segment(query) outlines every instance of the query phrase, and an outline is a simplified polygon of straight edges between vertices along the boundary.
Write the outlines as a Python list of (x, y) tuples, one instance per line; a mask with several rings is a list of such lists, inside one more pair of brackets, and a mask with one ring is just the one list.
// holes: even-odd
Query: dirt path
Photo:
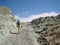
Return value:
[(26, 29), (22, 29), (21, 31), (20, 29), (20, 34), (16, 35), (17, 37), (17, 43), (16, 41), (17, 45), (32, 45), (32, 42), (31, 44), (32, 40), (31, 42), (29, 38), (28, 39), (29, 35), (29, 31)]
[[(9, 34), (11, 35), (7, 36), (6, 37), (1, 35), (0, 38), (0, 45), (38, 45), (38, 44), (33, 31), (31, 26), (30, 25), (26, 26), (26, 24), (23, 24), (22, 28), (19, 29), (20, 33), (16, 34)], [(7, 33), (7, 35), (8, 35), (8, 34)], [(40, 45), (40, 44), (39, 43), (39, 45)]]
[(11, 36), (12, 39), (11, 39), (14, 45), (36, 45), (34, 41), (35, 41), (33, 34), (33, 31), (32, 33), (31, 28), (26, 28), (28, 27), (24, 26), (22, 28), (21, 27), (19, 31), (21, 32), (18, 34), (13, 34), (12, 38)]

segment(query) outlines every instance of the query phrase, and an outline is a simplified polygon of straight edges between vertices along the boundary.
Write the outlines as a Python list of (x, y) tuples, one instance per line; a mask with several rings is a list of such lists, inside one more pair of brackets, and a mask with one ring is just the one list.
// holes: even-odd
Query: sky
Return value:
[[(37, 17), (37, 18), (41, 16), (43, 16), (47, 14), (50, 16), (49, 14), (54, 15), (60, 13), (60, 0), (0, 0), (0, 5), (3, 6), (7, 7), (11, 9), (13, 14), (14, 15), (18, 18), (24, 21), (25, 21), (28, 19), (28, 20), (33, 19)], [(32, 17), (32, 18), (31, 19), (31, 17)], [(24, 19), (25, 19), (26, 20), (24, 20)]]

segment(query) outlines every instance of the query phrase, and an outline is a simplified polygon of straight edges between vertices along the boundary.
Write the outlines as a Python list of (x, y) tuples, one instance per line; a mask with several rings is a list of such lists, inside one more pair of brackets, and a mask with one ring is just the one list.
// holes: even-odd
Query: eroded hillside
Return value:
[(1, 6), (0, 9), (0, 45), (36, 45), (35, 41), (36, 43), (35, 38), (33, 35), (32, 27), (31, 27), (29, 23), (20, 23), (20, 21), (15, 18), (16, 17), (12, 15), (12, 11), (8, 8)]
[(60, 45), (60, 35), (59, 37), (60, 33), (60, 14), (56, 16), (54, 16), (48, 17), (50, 16), (45, 17), (41, 17), (37, 19), (35, 19), (30, 22), (21, 22), (15, 18), (16, 17), (12, 15), (12, 13), (11, 9), (1, 6), (0, 7), (0, 45)]
[(37, 19), (35, 19), (32, 21), (31, 22), (32, 27), (36, 35), (35, 37), (36, 37), (38, 43), (42, 44), (43, 45), (60, 45), (60, 14), (56, 16), (50, 16), (52, 17), (49, 16), (45, 17), (41, 17)]

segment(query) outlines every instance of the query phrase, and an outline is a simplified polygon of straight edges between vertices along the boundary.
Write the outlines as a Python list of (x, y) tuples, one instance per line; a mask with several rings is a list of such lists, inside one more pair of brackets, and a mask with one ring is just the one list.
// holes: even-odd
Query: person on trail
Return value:
[(18, 29), (20, 26), (20, 22), (21, 21), (17, 20), (17, 25)]
[(20, 32), (19, 29), (20, 31), (20, 20), (17, 20), (16, 24), (17, 22), (18, 33), (17, 34), (21, 33)]

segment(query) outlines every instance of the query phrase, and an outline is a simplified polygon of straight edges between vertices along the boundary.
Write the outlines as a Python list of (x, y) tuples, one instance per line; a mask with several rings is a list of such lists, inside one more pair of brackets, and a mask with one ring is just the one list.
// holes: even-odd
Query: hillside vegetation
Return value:
[(43, 45), (60, 45), (60, 14), (56, 16), (53, 16), (41, 17), (37, 19), (32, 20), (31, 23), (33, 30), (36, 35), (35, 37), (38, 43), (42, 44)]

